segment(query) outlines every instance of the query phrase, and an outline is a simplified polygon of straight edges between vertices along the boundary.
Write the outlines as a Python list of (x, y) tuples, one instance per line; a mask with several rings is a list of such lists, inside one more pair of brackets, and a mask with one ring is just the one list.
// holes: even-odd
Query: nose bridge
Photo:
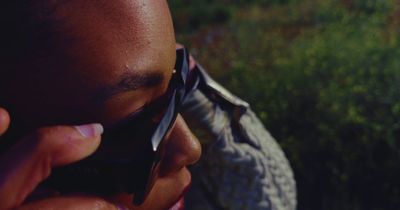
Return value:
[(197, 162), (200, 157), (201, 153), (201, 146), (197, 138), (193, 134), (183, 119), (179, 114), (169, 136), (167, 137), (166, 142), (166, 149), (164, 158), (161, 165), (161, 174), (165, 175), (172, 172), (177, 171), (186, 166)]

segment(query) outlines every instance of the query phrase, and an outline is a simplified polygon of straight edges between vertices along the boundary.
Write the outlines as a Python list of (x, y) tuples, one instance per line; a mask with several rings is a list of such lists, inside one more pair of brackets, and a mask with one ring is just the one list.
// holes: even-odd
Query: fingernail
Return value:
[(95, 123), (97, 124), (92, 124), (77, 126), (75, 126), (76, 128), (82, 136), (86, 138), (93, 137), (100, 135), (103, 133), (103, 126), (101, 124)]
[(130, 210), (122, 204), (120, 203), (115, 203), (115, 205), (117, 209), (118, 210)]

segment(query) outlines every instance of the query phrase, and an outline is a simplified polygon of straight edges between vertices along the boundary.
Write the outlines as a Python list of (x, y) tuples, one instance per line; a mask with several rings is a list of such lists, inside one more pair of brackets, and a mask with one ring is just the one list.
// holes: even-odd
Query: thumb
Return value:
[(58, 126), (41, 128), (24, 138), (4, 154), (0, 157), (0, 209), (11, 209), (19, 206), (36, 187), (40, 182), (47, 178), (50, 174), (52, 167), (64, 165), (78, 161), (88, 156), (96, 150), (100, 143), (100, 136), (103, 131), (101, 124), (90, 124), (79, 126)]
[[(44, 143), (43, 146), (48, 147), (49, 144), (54, 144), (49, 147), (55, 149), (43, 148), (43, 151), (48, 153), (52, 158), (52, 166), (59, 166), (69, 164), (80, 160), (90, 155), (96, 150), (100, 143), (100, 136), (103, 131), (103, 127), (99, 124), (90, 124), (86, 125), (76, 126), (71, 127), (65, 126), (55, 127), (39, 131), (39, 139), (48, 139), (52, 143)], [(51, 140), (56, 138), (58, 140)]]

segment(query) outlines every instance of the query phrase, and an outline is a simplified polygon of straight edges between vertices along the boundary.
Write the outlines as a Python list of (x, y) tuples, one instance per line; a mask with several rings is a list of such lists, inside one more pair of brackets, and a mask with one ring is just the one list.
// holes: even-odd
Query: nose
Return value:
[(198, 161), (200, 157), (201, 153), (201, 146), (197, 138), (196, 138), (188, 127), (181, 115), (178, 115), (174, 125), (171, 130), (170, 134), (166, 137), (165, 142), (165, 153), (162, 161), (160, 167), (160, 175), (165, 176), (171, 173), (178, 171), (184, 167), (192, 164)]

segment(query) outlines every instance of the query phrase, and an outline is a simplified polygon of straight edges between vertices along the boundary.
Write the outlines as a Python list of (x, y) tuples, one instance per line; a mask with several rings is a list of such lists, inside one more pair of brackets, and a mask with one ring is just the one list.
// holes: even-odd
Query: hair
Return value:
[(52, 18), (52, 14), (58, 4), (64, 1), (52, 1), (51, 3), (47, 0), (12, 0), (2, 4), (0, 11), (0, 26), (2, 27), (2, 31), (0, 34), (0, 41), (1, 45), (0, 52), (0, 59), (3, 67), (8, 64), (11, 65), (19, 62), (23, 62), (29, 59), (34, 59), (38, 57), (47, 54), (55, 49), (56, 29), (56, 22), (54, 18)]

